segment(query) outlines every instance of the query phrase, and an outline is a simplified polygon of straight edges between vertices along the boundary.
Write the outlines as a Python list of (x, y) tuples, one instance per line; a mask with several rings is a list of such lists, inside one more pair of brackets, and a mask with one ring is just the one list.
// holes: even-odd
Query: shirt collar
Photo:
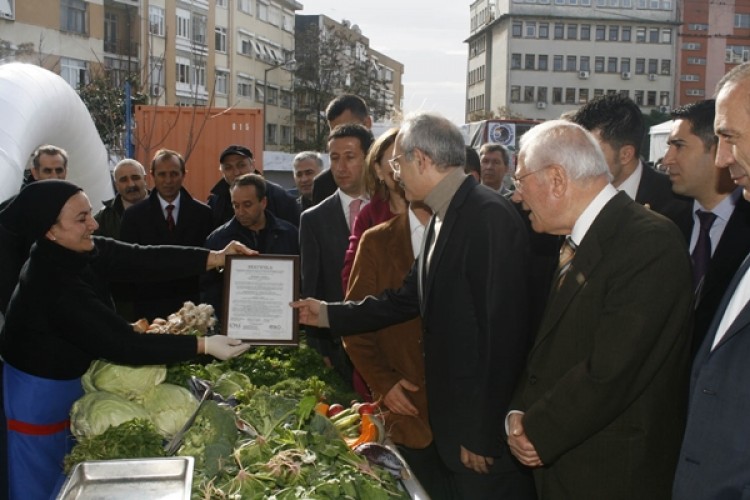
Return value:
[[(731, 216), (742, 193), (742, 188), (738, 187), (711, 210), (709, 211), (715, 214), (718, 218), (724, 221), (728, 221)], [(697, 210), (707, 211), (696, 199), (693, 204), (693, 213), (694, 217)]]
[(178, 193), (177, 197), (171, 202), (166, 201), (157, 191), (157, 197), (159, 201), (161, 207), (163, 211), (166, 211), (167, 206), (171, 204), (175, 207), (174, 210), (179, 212), (181, 193)]
[(642, 176), (643, 170), (643, 164), (639, 161), (638, 165), (631, 175), (622, 182), (616, 189), (619, 191), (625, 191), (632, 200), (635, 200), (638, 190)]
[(449, 205), (453, 197), (463, 183), (467, 176), (460, 167), (451, 167), (452, 171), (445, 176), (432, 190), (425, 198), (424, 203), (430, 207), (435, 215), (441, 219), (445, 216)]
[(576, 221), (570, 235), (571, 239), (575, 245), (580, 245), (586, 234), (596, 218), (604, 207), (618, 192), (611, 184), (607, 184), (589, 204)]

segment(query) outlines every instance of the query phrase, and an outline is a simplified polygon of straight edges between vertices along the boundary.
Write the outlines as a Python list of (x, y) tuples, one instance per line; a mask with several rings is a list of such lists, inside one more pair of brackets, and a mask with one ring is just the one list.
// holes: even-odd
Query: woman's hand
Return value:
[(228, 255), (242, 255), (251, 256), (258, 255), (259, 252), (251, 249), (245, 245), (237, 241), (231, 241), (223, 250), (217, 251), (214, 250), (210, 251), (207, 261), (207, 270), (218, 268), (223, 268), (225, 264), (225, 257)]

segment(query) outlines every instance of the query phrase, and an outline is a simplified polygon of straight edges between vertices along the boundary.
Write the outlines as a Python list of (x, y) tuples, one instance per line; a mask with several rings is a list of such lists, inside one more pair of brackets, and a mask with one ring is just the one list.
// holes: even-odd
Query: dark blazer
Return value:
[(338, 188), (330, 168), (329, 168), (315, 176), (313, 183), (313, 197), (312, 199), (314, 205), (319, 203), (334, 193)]
[[(299, 223), (300, 209), (296, 199), (291, 195), (281, 186), (266, 179), (266, 194), (267, 204), (266, 209), (278, 217), (297, 227)], [(222, 177), (214, 186), (211, 191), (207, 201), (208, 206), (211, 207), (213, 220), (213, 228), (219, 227), (228, 221), (234, 216), (229, 185)]]
[[(420, 320), (415, 319), (371, 333), (346, 337), (344, 341), (346, 350), (355, 366), (372, 390), (374, 401), (382, 398), (397, 383), (403, 378), (419, 386), (419, 390), (406, 393), (419, 412), (419, 416), (400, 415), (392, 412), (385, 414), (385, 424), (394, 443), (413, 448), (424, 448), (432, 442), (432, 435), (429, 424), (427, 402), (424, 379), (424, 359), (422, 353), (422, 324)], [(346, 300), (360, 300), (369, 295), (378, 294), (389, 288), (398, 288), (414, 264), (409, 213), (403, 213), (390, 220), (369, 229), (363, 233), (351, 271)]]
[(748, 452), (750, 411), (750, 304), (746, 304), (712, 352), (711, 348), (717, 330), (727, 306), (738, 285), (750, 266), (750, 259), (745, 259), (730, 283), (702, 345), (696, 357), (692, 371), (690, 397), (687, 424), (674, 483), (673, 496), (674, 500), (733, 499), (747, 498), (750, 491), (750, 452)]
[(467, 474), (468, 470), (460, 463), (460, 445), (479, 455), (498, 457), (509, 455), (503, 437), (502, 422), (524, 360), (528, 338), (526, 292), (527, 232), (517, 212), (507, 200), (479, 185), (472, 177), (467, 177), (451, 201), (437, 239), (423, 285), (419, 284), (421, 257), (415, 264), (399, 290), (390, 290), (376, 298), (371, 296), (360, 302), (328, 306), (328, 313), (332, 331), (342, 334), (373, 331), (422, 315), (423, 339), (428, 406), (435, 444), (442, 461), (456, 474)]
[(639, 205), (621, 191), (599, 213), (580, 244), (560, 290), (551, 295), (511, 409), (524, 411), (524, 429), (546, 467), (533, 470), (539, 497), (545, 499), (662, 500), (668, 498), (684, 423), (690, 354), (691, 279), (689, 258), (679, 231), (672, 223)]
[[(148, 198), (126, 209), (123, 215), (121, 227), (121, 237), (123, 241), (145, 245), (170, 245), (202, 247), (212, 228), (211, 209), (206, 205), (192, 198), (184, 187), (181, 191), (179, 212), (175, 229), (169, 232), (156, 190), (152, 191)], [(137, 316), (152, 320), (156, 317), (164, 318), (180, 309), (185, 301), (199, 302), (199, 276), (194, 276), (177, 280), (139, 287), (135, 292), (134, 309)]]
[[(730, 281), (750, 250), (750, 202), (740, 197), (730, 218), (710, 262), (702, 284), (696, 296), (694, 328), (693, 333), (693, 353), (698, 351)], [(683, 225), (682, 230), (689, 245), (693, 227), (693, 218), (691, 217), (688, 225)]]
[(642, 174), (636, 195), (635, 201), (643, 205), (647, 205), (652, 210), (665, 216), (674, 222), (679, 226), (683, 226), (690, 219), (691, 215), (692, 200), (675, 194), (672, 190), (672, 185), (668, 176), (656, 171), (652, 168), (642, 163)]
[[(307, 210), (302, 214), (300, 224), (301, 297), (313, 297), (332, 302), (343, 300), (344, 292), (342, 288), (341, 275), (350, 232), (342, 208), (339, 193), (335, 192), (319, 204)], [(309, 335), (326, 337), (330, 335), (327, 330), (308, 326), (304, 329)]]

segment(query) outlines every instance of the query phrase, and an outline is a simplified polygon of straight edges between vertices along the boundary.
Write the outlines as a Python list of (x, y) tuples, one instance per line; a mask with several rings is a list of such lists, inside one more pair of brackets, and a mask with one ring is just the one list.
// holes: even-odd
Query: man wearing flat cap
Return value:
[[(220, 170), (222, 177), (212, 189), (207, 201), (213, 212), (213, 228), (218, 227), (230, 220), (234, 215), (230, 192), (230, 187), (237, 177), (251, 173), (260, 173), (255, 170), (253, 153), (250, 149), (241, 145), (230, 145), (220, 154)], [(287, 221), (297, 227), (299, 223), (299, 209), (295, 198), (288, 194), (284, 188), (276, 184), (266, 180), (267, 210), (277, 217)]]

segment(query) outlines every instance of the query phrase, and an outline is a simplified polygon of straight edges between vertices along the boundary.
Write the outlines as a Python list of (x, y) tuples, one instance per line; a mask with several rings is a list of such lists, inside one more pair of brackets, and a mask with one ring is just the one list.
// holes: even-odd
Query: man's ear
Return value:
[(620, 148), (618, 154), (620, 163), (624, 165), (632, 162), (636, 155), (635, 151), (636, 151), (635, 147), (631, 145), (625, 145)]
[(569, 181), (567, 173), (561, 165), (554, 164), (549, 167), (547, 175), (548, 175), (548, 182), (550, 183), (553, 195), (559, 198), (562, 197), (567, 190)]

